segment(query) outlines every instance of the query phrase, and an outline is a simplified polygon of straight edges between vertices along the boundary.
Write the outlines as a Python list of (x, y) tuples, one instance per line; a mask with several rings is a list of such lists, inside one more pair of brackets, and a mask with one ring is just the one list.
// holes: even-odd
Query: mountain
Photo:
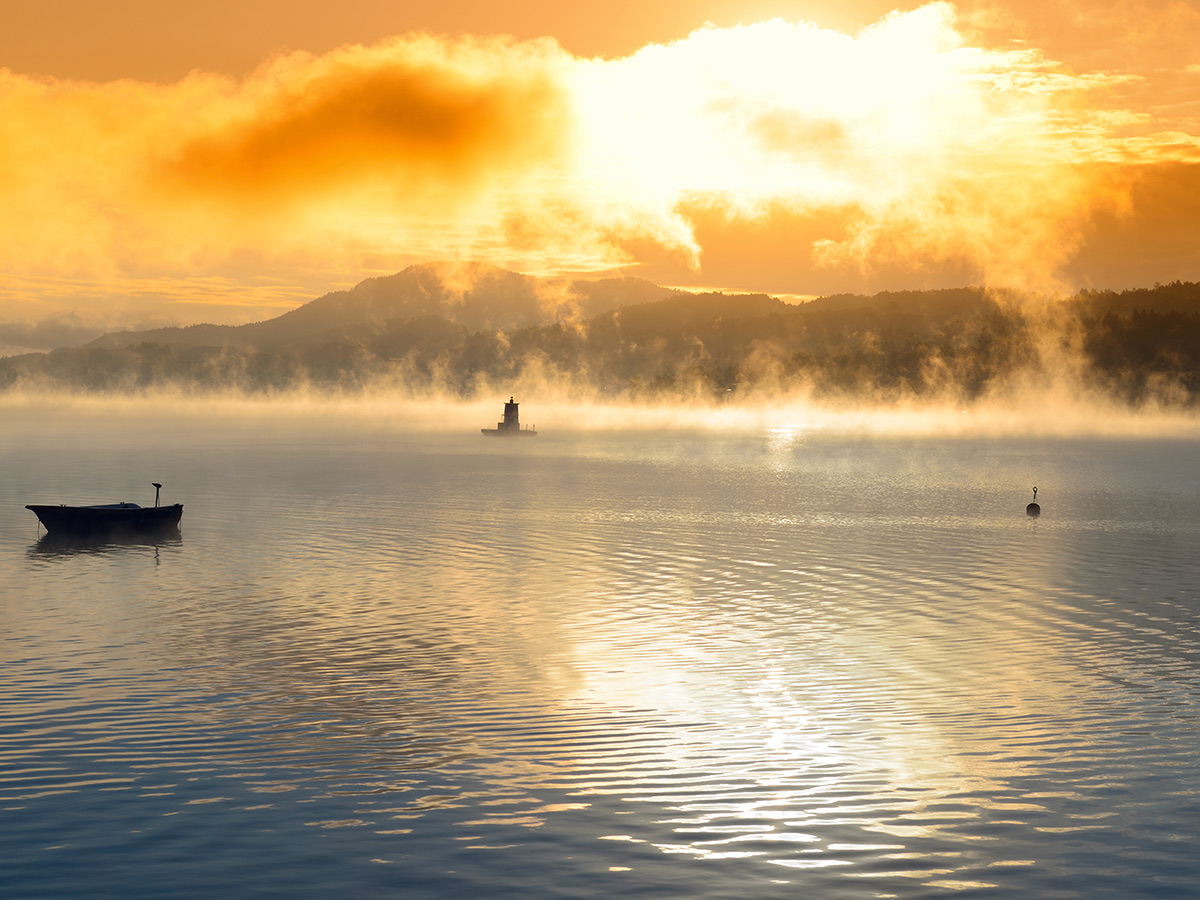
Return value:
[(365, 280), (349, 290), (330, 293), (274, 319), (240, 326), (201, 325), (107, 334), (87, 345), (93, 348), (120, 348), (146, 343), (180, 346), (238, 347), (267, 348), (325, 342), (368, 339), (403, 322), (435, 316), (473, 332), (487, 330), (506, 331), (538, 325), (584, 319), (622, 307), (680, 295), (676, 292), (636, 278), (612, 278), (596, 280), (544, 279), (478, 263), (429, 263), (409, 267), (398, 274)]
[(419, 266), (320, 298), (276, 319), (239, 327), (204, 326), (108, 336), (92, 345), (0, 359), (0, 388), (58, 389), (113, 393), (165, 388), (263, 393), (302, 388), (352, 392), (382, 387), (440, 396), (501, 394), (513, 385), (555, 383), (608, 398), (703, 397), (730, 399), (788, 395), (879, 403), (930, 399), (965, 404), (990, 397), (1016, 396), (1036, 384), (1060, 384), (1127, 404), (1200, 409), (1200, 284), (1176, 283), (1123, 292), (1084, 292), (1069, 298), (1024, 296), (975, 288), (832, 296), (793, 306), (766, 295), (684, 294), (630, 278), (588, 282), (538, 279), (484, 266)]

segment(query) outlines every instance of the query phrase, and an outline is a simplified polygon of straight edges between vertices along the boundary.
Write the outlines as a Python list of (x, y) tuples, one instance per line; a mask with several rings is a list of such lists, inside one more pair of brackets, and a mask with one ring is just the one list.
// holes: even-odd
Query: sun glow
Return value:
[[(986, 51), (963, 44), (951, 5), (937, 2), (909, 14), (893, 14), (855, 37), (801, 23), (778, 20), (727, 29), (705, 28), (672, 45), (653, 45), (624, 60), (583, 62), (576, 70), (573, 85), (581, 122), (576, 168), (580, 191), (596, 193), (628, 219), (632, 215), (665, 245), (688, 252), (693, 265), (701, 265), (703, 252), (684, 207), (714, 210), (726, 217), (761, 218), (780, 208), (849, 210), (850, 238), (819, 243), (828, 262), (886, 251), (903, 231), (928, 253), (960, 253), (1009, 276), (1030, 262), (1024, 246), (1014, 245), (1019, 260), (1008, 259), (1003, 248), (1014, 246), (996, 219), (1046, 222), (1077, 213), (1088, 202), (1063, 185), (1086, 192), (1087, 184), (1064, 177), (1061, 169), (1075, 164), (1061, 141), (1062, 119), (1050, 122), (1049, 103), (1057, 82), (1037, 55), (1028, 51)], [(1025, 187), (1035, 166), (1038, 178), (1057, 182), (1057, 191), (1032, 194)], [(949, 207), (957, 207), (953, 244), (937, 218)], [(1040, 275), (1060, 259), (1049, 253)]]

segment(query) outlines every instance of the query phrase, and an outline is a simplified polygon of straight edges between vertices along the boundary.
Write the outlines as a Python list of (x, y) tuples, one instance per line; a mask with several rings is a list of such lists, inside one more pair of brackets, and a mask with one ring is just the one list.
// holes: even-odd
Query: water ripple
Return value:
[[(1084, 491), (1107, 450), (1087, 445), (1057, 459), (1032, 448), (807, 444), (782, 456), (736, 440), (686, 458), (619, 447), (540, 444), (527, 453), (398, 437), (373, 447), (283, 445), (261, 455), (212, 443), (202, 467), (179, 450), (174, 481), (191, 497), (181, 539), (164, 546), (102, 546), (71, 553), (18, 543), (0, 563), (17, 589), (4, 594), (0, 710), (0, 865), (32, 896), (83, 894), (83, 871), (129, 875), (129, 865), (97, 866), (101, 857), (165, 873), (182, 858), (225, 860), (213, 873), (175, 884), (177, 895), (325, 895), (331, 873), (369, 895), (443, 896), (448, 893), (614, 895), (760, 896), (969, 893), (1007, 896), (1184, 896), (1200, 874), (1192, 857), (1200, 776), (1194, 753), (1200, 686), (1200, 564), (1194, 559), (1196, 503), (1159, 520), (1115, 486), (1102, 498)], [(1028, 522), (1007, 487), (1040, 452), (1048, 488), (1043, 520)], [(1173, 446), (1153, 447), (1167, 479), (1188, 465)], [(248, 876), (264, 852), (289, 865)]]

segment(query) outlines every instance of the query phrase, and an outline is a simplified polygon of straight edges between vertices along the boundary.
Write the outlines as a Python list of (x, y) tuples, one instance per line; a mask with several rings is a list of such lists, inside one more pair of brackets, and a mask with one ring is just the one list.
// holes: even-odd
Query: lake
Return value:
[[(1143, 437), (873, 433), (790, 422), (714, 430), (677, 427), (608, 430), (541, 422), (536, 439), (484, 439), (498, 408), (467, 427), (416, 428), (400, 417), (194, 405), (146, 410), (9, 405), (0, 432), (0, 882), (9, 898), (494, 897), (651, 898), (1196, 897), (1200, 864), (1200, 443), (1194, 434)], [(163, 503), (185, 503), (180, 535), (152, 542), (79, 546), (49, 543), (25, 503), (153, 502), (152, 481), (163, 482)], [(1042, 516), (1025, 516), (1036, 483)]]

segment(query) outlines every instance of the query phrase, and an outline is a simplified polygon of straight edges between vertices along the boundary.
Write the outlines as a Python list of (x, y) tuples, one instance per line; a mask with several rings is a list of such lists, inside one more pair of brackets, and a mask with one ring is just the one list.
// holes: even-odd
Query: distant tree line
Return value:
[(146, 341), (119, 347), (88, 346), (0, 359), (0, 390), (25, 387), (94, 392), (134, 392), (166, 387), (188, 391), (233, 390), (254, 393), (311, 389), (358, 392), (382, 386), (399, 387), (415, 393), (441, 391), (464, 397), (545, 378), (632, 400), (680, 396), (722, 398), (804, 391), (817, 398), (889, 400), (947, 398), (970, 402), (1021, 383), (1065, 376), (1131, 405), (1155, 402), (1192, 408), (1200, 402), (1200, 284), (1179, 282), (1126, 292), (1084, 292), (1065, 300), (1034, 299), (976, 289), (833, 296), (792, 307), (764, 295), (672, 295), (660, 301), (627, 306), (582, 320), (499, 330), (474, 330), (436, 314), (374, 322), (329, 339), (313, 339), (280, 346), (210, 346)]

